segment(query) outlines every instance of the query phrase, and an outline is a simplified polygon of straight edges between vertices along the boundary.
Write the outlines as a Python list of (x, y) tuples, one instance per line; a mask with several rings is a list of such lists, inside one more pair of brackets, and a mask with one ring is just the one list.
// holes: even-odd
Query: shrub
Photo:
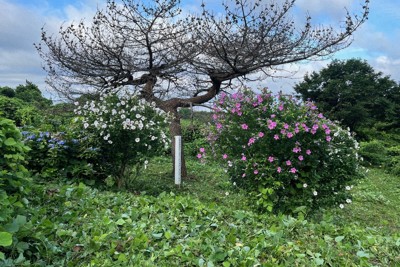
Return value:
[[(224, 161), (233, 183), (249, 191), (249, 195), (256, 207), (263, 211), (292, 212), (299, 206), (307, 206), (309, 210), (321, 207), (335, 205), (342, 207), (351, 201), (349, 194), (353, 180), (361, 177), (358, 165), (358, 144), (352, 137), (350, 133), (324, 117), (312, 102), (301, 103), (290, 97), (280, 95), (276, 98), (272, 96), (270, 92), (264, 90), (258, 95), (249, 90), (245, 90), (229, 96), (223, 93), (215, 104), (213, 117), (215, 127), (208, 137), (213, 146), (214, 155)], [(207, 155), (202, 151), (197, 157), (202, 158)]]
[(373, 141), (365, 142), (360, 142), (361, 146), (360, 153), (362, 157), (363, 157), (365, 161), (374, 166), (379, 166), (383, 164), (386, 164), (388, 160), (387, 155), (387, 150), (382, 142), (378, 140), (371, 140)]
[(189, 123), (187, 121), (183, 121), (182, 124), (182, 137), (185, 151), (185, 155), (188, 155), (194, 157), (197, 155), (198, 148), (206, 146), (208, 142), (206, 138), (207, 132), (203, 124), (197, 121), (193, 121)]
[(8, 119), (13, 120), (16, 125), (19, 126), (32, 125), (36, 125), (40, 123), (41, 117), (37, 109), (29, 104), (25, 103), (21, 100), (16, 98), (11, 98), (4, 96), (0, 95), (0, 115)]
[(31, 172), (38, 175), (42, 178), (51, 179), (60, 178), (93, 179), (98, 174), (95, 170), (94, 164), (99, 163), (97, 149), (90, 146), (89, 136), (83, 136), (81, 132), (77, 129), (77, 125), (73, 123), (68, 123), (69, 128), (66, 132), (48, 132), (34, 131), (30, 132), (26, 131), (21, 132), (25, 138), (25, 142), (31, 149), (28, 154), (28, 167)]
[(6, 258), (18, 256), (18, 253), (22, 253), (29, 246), (21, 240), (29, 233), (27, 224), (26, 207), (27, 199), (25, 198), (29, 190), (30, 184), (29, 174), (24, 165), (24, 155), (30, 149), (21, 142), (21, 135), (18, 129), (12, 121), (0, 117), (0, 261)]
[(98, 101), (92, 100), (78, 107), (75, 111), (81, 118), (83, 129), (86, 133), (94, 137), (93, 140), (95, 145), (99, 150), (103, 171), (109, 176), (108, 183), (116, 182), (119, 187), (123, 186), (135, 167), (137, 172), (139, 171), (141, 166), (146, 166), (148, 158), (156, 155), (168, 147), (168, 139), (164, 132), (167, 122), (166, 118), (162, 111), (143, 100), (138, 99), (138, 97), (125, 93), (120, 95), (112, 94), (100, 97)]

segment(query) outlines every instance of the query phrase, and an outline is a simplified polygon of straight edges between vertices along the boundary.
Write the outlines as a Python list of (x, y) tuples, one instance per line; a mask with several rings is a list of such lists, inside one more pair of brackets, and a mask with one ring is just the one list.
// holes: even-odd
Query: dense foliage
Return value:
[[(248, 89), (230, 96), (222, 94), (215, 106), (213, 116), (215, 127), (209, 137), (218, 158), (224, 160), (227, 171), (235, 184), (248, 190), (256, 206), (262, 210), (286, 212), (292, 212), (301, 206), (305, 206), (312, 210), (322, 206), (336, 205), (341, 207), (350, 202), (349, 191), (354, 181), (360, 177), (357, 154), (358, 144), (352, 137), (350, 133), (324, 117), (311, 102), (302, 103), (296, 102), (293, 98), (280, 95), (275, 99), (268, 90), (257, 95)], [(198, 157), (203, 159), (205, 150), (202, 148)]]
[(400, 126), (400, 85), (393, 80), (379, 72), (375, 72), (373, 68), (365, 61), (357, 59), (351, 59), (345, 61), (335, 60), (319, 72), (315, 72), (305, 75), (304, 80), (294, 87), (295, 91), (300, 95), (304, 101), (311, 100), (315, 102), (321, 111), (325, 113), (328, 118), (339, 121), (344, 125), (359, 133), (363, 138), (367, 138), (368, 132), (368, 128), (374, 127), (378, 127), (382, 130), (398, 129)]
[(17, 126), (35, 125), (37, 126), (40, 124), (42, 117), (39, 111), (33, 106), (17, 98), (11, 98), (4, 96), (0, 95), (0, 116), (14, 121)]
[(23, 239), (27, 236), (27, 216), (26, 204), (28, 203), (27, 196), (30, 190), (31, 184), (29, 178), (29, 171), (24, 167), (25, 153), (30, 149), (22, 143), (21, 134), (13, 122), (10, 120), (0, 117), (0, 265), (2, 260), (9, 256), (16, 255), (23, 252), (28, 245)]
[[(192, 196), (183, 196), (170, 193), (163, 193), (157, 196), (139, 196), (123, 192), (115, 193), (100, 191), (78, 184), (55, 188), (50, 185), (37, 189), (32, 220), (35, 226), (35, 236), (42, 241), (32, 244), (32, 257), (20, 257), (19, 264), (43, 266), (200, 266), (328, 266), (396, 266), (399, 262), (400, 242), (399, 235), (393, 234), (384, 236), (374, 229), (361, 227), (354, 223), (341, 224), (335, 223), (332, 216), (324, 216), (317, 224), (304, 219), (284, 216), (259, 215), (247, 210), (233, 210), (228, 206), (219, 206), (211, 203), (201, 202)], [(3, 266), (13, 266), (14, 260), (2, 261)]]

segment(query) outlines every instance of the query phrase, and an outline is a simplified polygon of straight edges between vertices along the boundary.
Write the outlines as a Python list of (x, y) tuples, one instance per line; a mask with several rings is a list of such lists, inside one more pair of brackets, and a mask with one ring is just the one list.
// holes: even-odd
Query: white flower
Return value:
[(319, 195), (318, 194), (317, 191), (314, 191), (313, 194), (315, 196)]
[(114, 143), (110, 140), (108, 140), (108, 143), (110, 144)]
[(77, 101), (73, 103), (77, 106), (79, 105), (79, 102)]
[(137, 142), (140, 142), (140, 138), (136, 138), (135, 141), (135, 142), (139, 143)]
[(85, 122), (87, 123), (84, 123), (84, 127), (85, 129), (89, 127), (89, 123)]
[(352, 204), (352, 200), (350, 199), (346, 199), (346, 202), (350, 204), (351, 202)]
[(305, 183), (303, 185), (304, 188), (307, 188), (308, 185)]
[(125, 119), (126, 118), (125, 114), (122, 114), (121, 117), (121, 119)]
[(345, 205), (341, 204), (338, 206), (342, 209), (345, 207), (343, 206)]
[(225, 195), (228, 196), (229, 194), (229, 192), (225, 192)]
[(346, 186), (345, 189), (347, 190), (351, 190), (351, 187), (350, 186)]

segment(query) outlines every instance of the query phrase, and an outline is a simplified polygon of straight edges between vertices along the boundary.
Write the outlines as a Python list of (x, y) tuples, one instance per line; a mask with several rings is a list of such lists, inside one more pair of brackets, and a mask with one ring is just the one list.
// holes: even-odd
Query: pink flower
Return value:
[(289, 129), (289, 125), (286, 123), (284, 123), (284, 127), (285, 129)]
[(294, 136), (293, 133), (289, 132), (288, 131), (287, 136), (288, 138), (292, 138)]
[(246, 124), (242, 124), (241, 127), (242, 129), (247, 130), (248, 129), (248, 125)]
[(298, 172), (297, 171), (297, 169), (295, 168), (291, 168), (289, 172), (294, 173)]
[(247, 176), (246, 175), (244, 172), (242, 175), (243, 178)]
[(282, 171), (281, 167), (278, 167), (277, 170), (278, 173), (281, 173)]
[(326, 141), (329, 142), (331, 141), (331, 137), (330, 136), (326, 136)]
[(258, 170), (254, 170), (254, 174), (258, 175), (256, 174), (258, 174)]
[(255, 138), (253, 137), (251, 138), (250, 138), (248, 142), (248, 146), (249, 146), (255, 142)]
[(307, 149), (309, 150), (306, 150), (306, 154), (309, 155), (311, 154), (311, 150)]
[(272, 163), (274, 161), (274, 157), (273, 156), (269, 156), (268, 159), (268, 161)]
[(246, 161), (247, 158), (245, 158), (247, 157), (243, 155), (241, 159), (242, 161)]
[(277, 126), (277, 123), (271, 120), (268, 120), (268, 127), (271, 131), (272, 130)]
[(197, 158), (200, 159), (202, 158), (202, 155), (201, 154), (197, 154)]
[(205, 151), (206, 150), (202, 147), (201, 149), (200, 147), (200, 152), (204, 153)]
[(259, 132), (258, 135), (261, 139), (264, 135), (264, 133), (263, 132)]
[(214, 120), (217, 120), (218, 119), (218, 115), (217, 114), (213, 114), (213, 116), (212, 116)]
[(281, 111), (284, 109), (283, 105), (281, 105), (277, 108)]
[(299, 147), (295, 147), (294, 149), (293, 147), (293, 152), (296, 153), (297, 153), (301, 152), (301, 148)]
[(221, 123), (217, 123), (216, 125), (217, 129), (221, 129), (222, 128), (222, 124)]
[(279, 136), (276, 134), (275, 133), (274, 138), (275, 140), (279, 140)]
[(277, 116), (274, 114), (273, 114), (269, 117), (274, 118)]
[(223, 159), (227, 159), (228, 157), (228, 155), (227, 154), (223, 154), (222, 158), (223, 156)]
[(292, 164), (290, 160), (287, 160), (286, 163), (287, 166), (290, 166)]
[(301, 155), (297, 158), (301, 161), (305, 160), (303, 159), (305, 158)]
[(318, 118), (322, 118), (320, 119), (324, 118), (323, 114), (321, 113), (320, 113), (318, 114)]

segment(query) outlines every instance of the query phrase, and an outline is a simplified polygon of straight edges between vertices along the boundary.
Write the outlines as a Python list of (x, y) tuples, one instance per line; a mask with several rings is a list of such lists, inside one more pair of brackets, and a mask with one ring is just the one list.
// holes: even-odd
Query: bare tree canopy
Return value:
[(39, 53), (45, 62), (44, 68), (48, 74), (47, 82), (52, 88), (66, 96), (72, 97), (76, 94), (91, 91), (98, 92), (116, 90), (124, 86), (129, 86), (148, 101), (155, 102), (158, 107), (175, 115), (176, 119), (171, 123), (171, 136), (180, 135), (180, 126), (177, 108), (206, 103), (215, 97), (220, 91), (222, 86), (229, 85), (231, 81), (261, 71), (270, 76), (273, 69), (284, 64), (309, 59), (327, 56), (348, 46), (352, 42), (351, 35), (367, 18), (369, 0), (364, 0), (358, 15), (348, 12), (340, 27), (312, 26), (311, 17), (307, 14), (304, 25), (296, 25), (290, 14), (297, 0), (268, 1), (262, 0), (233, 0), (222, 3), (222, 13), (215, 14), (203, 4), (201, 13), (183, 16), (179, 0), (155, 0), (151, 1), (129, 0), (114, 1), (108, 0), (106, 10), (98, 10), (91, 22), (83, 21), (66, 26), (61, 26), (57, 36), (49, 34), (42, 28), (42, 41), (35, 45)]

